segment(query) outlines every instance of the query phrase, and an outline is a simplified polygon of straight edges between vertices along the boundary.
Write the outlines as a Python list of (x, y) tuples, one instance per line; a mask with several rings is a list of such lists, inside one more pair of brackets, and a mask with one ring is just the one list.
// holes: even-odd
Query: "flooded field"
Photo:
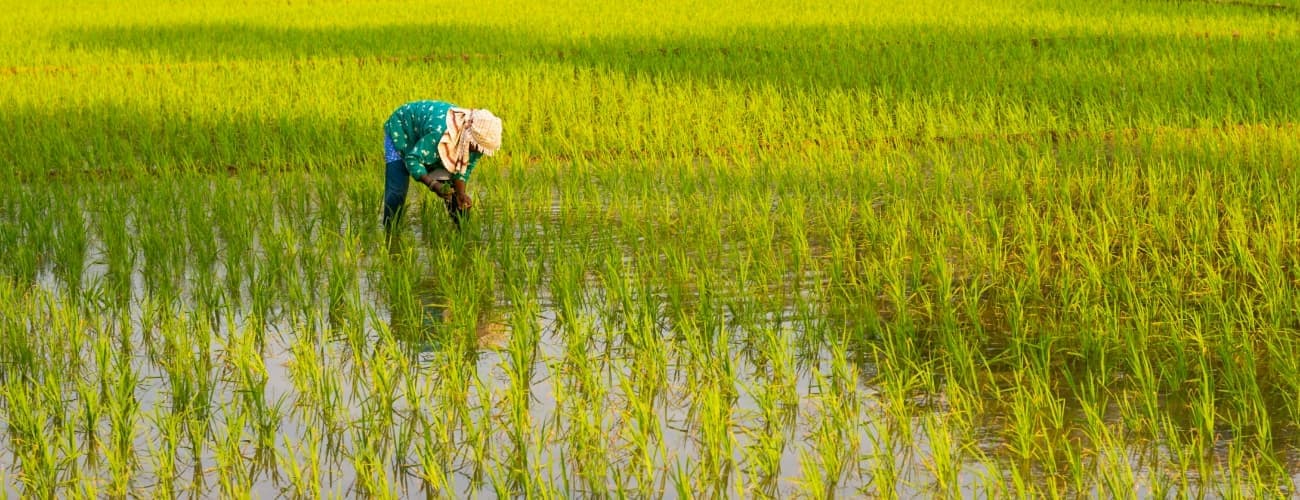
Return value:
[[(575, 193), (504, 177), (495, 183), (508, 199), (483, 203), (458, 233), (434, 197), (416, 198), (403, 228), (389, 236), (379, 227), (363, 176), (304, 188), (303, 177), (136, 182), (140, 194), (123, 197), (115, 186), (6, 191), (4, 235), (11, 241), (10, 278), (0, 298), (4, 413), (0, 456), (10, 495), (73, 490), (89, 495), (150, 491), (203, 496), (437, 496), (496, 495), (793, 496), (1047, 494), (1101, 496), (1127, 487), (1143, 496), (1291, 490), (1300, 473), (1293, 358), (1282, 357), (1300, 343), (1285, 335), (1262, 338), (1260, 350), (1228, 348), (1253, 337), (1228, 334), (1227, 325), (1268, 317), (1200, 306), (1179, 312), (1143, 306), (1196, 298), (1171, 286), (1179, 276), (1115, 282), (1089, 306), (1073, 295), (1118, 277), (1059, 260), (1033, 268), (1013, 239), (973, 237), (951, 246), (972, 213), (1006, 217), (994, 200), (935, 206), (926, 199), (953, 188), (938, 171), (911, 174), (931, 187), (905, 187), (865, 204), (845, 203), (860, 187), (831, 178), (814, 180), (805, 192), (781, 191), (781, 181), (750, 177), (742, 197), (729, 185), (647, 195), (627, 188)], [(1103, 255), (1082, 242), (1074, 254), (1141, 269), (1160, 261), (1124, 251)], [(937, 145), (911, 159), (968, 157), (967, 147)], [(1041, 227), (1046, 242), (1065, 238), (1069, 226)], [(573, 170), (578, 186), (592, 186), (596, 170)], [(1028, 191), (1040, 195), (1062, 188), (1046, 181)], [(64, 207), (51, 218), (32, 216), (51, 206)]]
[[(1300, 81), (1300, 30), (1294, 2), (940, 1), (489, 3), (451, 20), (436, 6), (346, 2), (144, 3), (20, 3), (0, 8), (0, 233), (0, 498), (253, 497), (769, 498), (896, 497), (1295, 497), (1300, 474), (1300, 103), (1290, 82)], [(483, 160), (467, 189), (475, 208), (458, 231), (436, 197), (413, 187), (398, 230), (381, 228), (383, 120), (399, 105), (419, 98), (493, 110), (505, 123), (501, 153)]]

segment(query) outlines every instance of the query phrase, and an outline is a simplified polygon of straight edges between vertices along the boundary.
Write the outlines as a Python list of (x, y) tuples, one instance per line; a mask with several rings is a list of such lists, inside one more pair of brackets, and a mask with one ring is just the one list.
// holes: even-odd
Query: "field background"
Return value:
[[(420, 96), (500, 110), (512, 123), (513, 146), (500, 161), (508, 167), (563, 155), (594, 160), (657, 161), (715, 153), (750, 154), (760, 145), (803, 152), (813, 138), (819, 150), (860, 150), (864, 141), (1138, 131), (1178, 128), (1206, 132), (1229, 125), (1285, 127), (1296, 111), (1297, 96), (1286, 83), (1295, 64), (1293, 11), (1204, 2), (1036, 3), (881, 4), (862, 2), (780, 7), (761, 2), (720, 6), (651, 3), (522, 5), (505, 2), (477, 7), (473, 15), (439, 15), (449, 7), (369, 3), (135, 5), (88, 2), (57, 10), (35, 1), (8, 6), (4, 45), (6, 128), (27, 131), (4, 138), (20, 172), (120, 170), (131, 166), (169, 170), (244, 170), (257, 166), (288, 170), (343, 166), (349, 171), (373, 161), (374, 131), (395, 105)], [(669, 117), (696, 126), (671, 128)]]
[[(1300, 473), (1300, 94), (1300, 4), (1199, 1), (669, 2), (386, 3), (382, 2), (0, 2), (0, 209), (0, 493), (15, 495), (252, 495), (741, 496), (1046, 495), (1050, 496), (1295, 495)], [(462, 233), (453, 232), (436, 199), (412, 189), (407, 229), (388, 241), (378, 224), (382, 179), (381, 123), (402, 102), (427, 98), (490, 109), (505, 120), (504, 148), (474, 174), (475, 216)]]

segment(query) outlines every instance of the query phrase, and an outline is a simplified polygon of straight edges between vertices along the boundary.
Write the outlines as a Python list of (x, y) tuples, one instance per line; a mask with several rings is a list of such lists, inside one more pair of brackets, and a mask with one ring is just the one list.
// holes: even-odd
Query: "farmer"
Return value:
[(500, 146), (502, 127), (500, 119), (487, 110), (460, 108), (446, 102), (422, 100), (407, 103), (396, 109), (384, 124), (386, 175), (383, 214), (385, 230), (391, 230), (395, 220), (401, 217), (410, 180), (414, 178), (443, 199), (453, 222), (459, 228), (462, 215), (471, 207), (472, 202), (466, 191), (466, 183), (481, 155), (493, 155)]

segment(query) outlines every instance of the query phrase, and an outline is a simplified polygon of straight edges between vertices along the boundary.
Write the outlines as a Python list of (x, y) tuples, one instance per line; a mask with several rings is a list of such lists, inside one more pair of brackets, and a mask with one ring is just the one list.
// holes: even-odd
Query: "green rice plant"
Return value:
[(761, 358), (767, 365), (768, 378), (757, 383), (759, 389), (752, 394), (761, 415), (762, 428), (754, 446), (760, 454), (756, 473), (760, 476), (757, 482), (773, 495), (781, 466), (779, 462), (781, 455), (789, 444), (789, 434), (798, 416), (798, 394), (795, 362), (789, 348), (789, 333), (784, 330), (778, 331), (772, 328), (767, 328), (762, 331), (763, 354)]
[[(804, 494), (814, 497), (828, 497), (833, 496), (845, 470), (844, 456), (848, 454), (848, 450), (844, 449), (840, 440), (840, 422), (833, 419), (837, 416), (833, 410), (823, 407), (809, 436), (805, 436), (804, 440), (809, 443), (808, 448), (799, 449), (800, 461), (803, 477), (798, 481)], [(813, 377), (822, 377), (819, 373)], [(828, 398), (825, 393), (821, 398)]]
[(52, 201), (60, 208), (52, 212), (56, 226), (52, 236), (54, 269), (64, 288), (67, 292), (74, 295), (80, 292), (84, 273), (88, 246), (87, 231), (80, 206), (68, 199), (72, 195), (60, 193), (60, 197)]
[(185, 257), (186, 267), (193, 271), (194, 278), (210, 286), (214, 279), (213, 274), (219, 261), (219, 246), (216, 231), (212, 223), (215, 213), (209, 201), (211, 197), (212, 187), (185, 183), (182, 188), (190, 196), (199, 196), (202, 201), (197, 203), (191, 202), (183, 204), (183, 214), (177, 224), (183, 224)]
[[(182, 422), (181, 437), (188, 456), (191, 458), (190, 481), (189, 489), (195, 489), (200, 488), (207, 483), (207, 478), (204, 473), (208, 464), (204, 459), (206, 455), (210, 437), (215, 436), (212, 431), (212, 419), (201, 419), (191, 416), (186, 416)], [(212, 453), (215, 455), (215, 445)]]
[(418, 269), (416, 265), (416, 255), (412, 249), (406, 249), (393, 256), (391, 260), (387, 261), (382, 269), (388, 309), (395, 328), (404, 331), (418, 331), (422, 321), (422, 308), (414, 291)]
[(105, 459), (111, 475), (108, 489), (115, 494), (124, 495), (131, 490), (133, 477), (139, 465), (135, 447), (135, 439), (139, 431), (138, 422), (140, 407), (136, 392), (142, 377), (132, 365), (130, 358), (119, 353), (113, 357), (112, 361), (108, 361), (107, 344), (101, 343), (100, 352), (104, 363), (100, 368), (105, 370), (98, 372), (105, 382), (102, 387), (106, 401), (105, 408), (109, 426), (106, 441)]
[(375, 348), (372, 362), (363, 367), (366, 384), (364, 388), (365, 399), (359, 403), (361, 411), (361, 424), (358, 429), (357, 441), (370, 443), (381, 456), (388, 455), (392, 446), (391, 431), (395, 426), (398, 408), (397, 403), (400, 376), (408, 370), (395, 346), (382, 343)]
[(471, 471), (470, 478), (470, 487), (476, 489), (484, 489), (489, 486), (500, 495), (510, 492), (505, 475), (495, 466), (497, 462), (493, 458), (494, 451), (491, 443), (493, 432), (491, 423), (494, 419), (491, 413), (492, 403), (492, 393), (480, 378), (474, 378), (470, 388), (477, 397), (476, 411), (472, 418), (471, 424), (467, 425), (466, 446)]
[(684, 466), (681, 461), (677, 461), (669, 473), (673, 484), (675, 494), (682, 498), (694, 497), (694, 491), (692, 487), (692, 483), (689, 478), (690, 470), (688, 465)]
[(149, 455), (153, 460), (151, 467), (151, 472), (156, 479), (156, 488), (159, 492), (170, 495), (174, 495), (178, 493), (176, 489), (176, 480), (179, 474), (177, 467), (177, 459), (181, 443), (181, 434), (184, 423), (184, 416), (165, 411), (158, 406), (146, 419), (159, 431), (159, 439), (149, 444), (150, 450)]
[(530, 454), (530, 439), (537, 430), (538, 425), (530, 411), (535, 396), (533, 388), (537, 370), (536, 361), (538, 357), (537, 346), (541, 333), (536, 321), (539, 307), (535, 300), (520, 294), (513, 294), (513, 307), (510, 319), (510, 340), (506, 351), (505, 370), (508, 381), (503, 398), (506, 439), (509, 452), (505, 461), (508, 486), (518, 491), (531, 492), (537, 489), (536, 478), (530, 473), (530, 468), (536, 465)]
[(244, 411), (252, 415), (260, 414), (265, 408), (264, 393), (267, 382), (267, 373), (256, 338), (259, 334), (254, 329), (246, 328), (230, 332), (229, 336), (219, 339), (222, 349), (220, 355), (224, 362), (226, 372), (238, 398), (234, 401)]
[(651, 496), (658, 493), (656, 475), (658, 464), (662, 463), (667, 454), (660, 429), (661, 421), (655, 406), (656, 398), (637, 392), (630, 377), (619, 371), (619, 387), (627, 399), (625, 409), (622, 417), (630, 422), (631, 428), (628, 433), (629, 461), (633, 483), (630, 487), (639, 495)]
[(183, 318), (174, 322), (165, 320), (160, 330), (163, 341), (163, 355), (159, 363), (166, 375), (171, 402), (171, 411), (176, 414), (187, 415), (202, 419), (208, 418), (210, 405), (213, 401), (215, 388), (211, 377), (212, 369), (211, 361), (206, 352), (198, 350), (193, 345), (206, 345), (212, 340), (206, 322), (193, 322)]
[(102, 247), (102, 263), (107, 267), (102, 284), (108, 294), (119, 307), (124, 307), (131, 294), (131, 279), (137, 260), (133, 238), (129, 230), (130, 206), (126, 201), (102, 191), (94, 194), (93, 205), (87, 209), (91, 217), (93, 232)]
[(449, 468), (452, 463), (451, 456), (450, 420), (442, 418), (424, 418), (420, 420), (422, 427), (421, 432), (417, 433), (420, 438), (417, 448), (420, 463), (418, 475), (422, 481), (421, 490), (430, 495), (443, 495), (452, 493), (451, 472)]
[[(28, 247), (27, 252), (15, 252), (18, 259), (15, 264), (25, 266), (15, 268), (15, 275), (24, 278), (24, 283), (33, 283), (41, 270), (49, 268), (53, 261), (56, 226), (54, 217), (44, 217), (41, 208), (53, 205), (55, 201), (48, 191), (43, 193), (30, 193), (20, 198), (15, 216), (22, 226), (21, 233), (27, 237), (22, 240), (18, 248)], [(76, 258), (73, 254), (69, 253), (69, 258)]]
[(104, 416), (107, 396), (99, 391), (97, 384), (79, 378), (76, 382), (75, 394), (80, 403), (78, 419), (87, 465), (96, 467), (100, 458), (100, 451), (105, 445), (100, 427), (100, 421)]
[(289, 376), (297, 391), (293, 412), (300, 418), (328, 429), (337, 429), (339, 425), (338, 413), (343, 404), (338, 372), (327, 368), (325, 361), (330, 352), (320, 345), (321, 337), (303, 329), (295, 329), (295, 339), (291, 347), (291, 357), (288, 363)]
[(868, 438), (872, 441), (872, 449), (868, 455), (872, 465), (870, 472), (871, 480), (868, 486), (872, 494), (885, 498), (898, 498), (903, 479), (903, 472), (898, 462), (899, 455), (904, 453), (902, 447), (899, 442), (901, 433), (892, 428), (885, 427), (881, 432), (868, 434)]
[(49, 419), (53, 416), (43, 403), (41, 393), (47, 390), (47, 384), (30, 384), (11, 379), (4, 386), (4, 396), (7, 403), (6, 417), (9, 440), (22, 470), (18, 477), (25, 494), (49, 497), (55, 494), (59, 486), (59, 470), (61, 466), (56, 446), (57, 442), (46, 439)]
[[(47, 496), (218, 494), (236, 496), (279, 486), (289, 495), (733, 496), (868, 496), (1288, 495), (1298, 379), (1294, 353), (1298, 239), (1296, 104), (1290, 88), (1300, 50), (1291, 7), (1205, 2), (920, 2), (904, 5), (837, 1), (795, 6), (744, 0), (731, 4), (485, 5), (471, 24), (493, 35), (417, 49), (402, 43), (430, 29), (352, 4), (133, 7), (10, 5), (11, 29), (0, 34), (0, 124), (21, 133), (0, 137), (11, 167), (0, 171), (0, 339), (0, 426), (11, 439), (0, 451), (14, 493)], [(412, 188), (410, 226), (389, 237), (378, 224), (382, 171), (378, 127), (412, 89), (373, 82), (425, 81), (431, 70), (493, 85), (461, 86), (440, 78), (419, 93), (496, 111), (507, 121), (507, 145), (473, 174), (474, 215), (456, 232), (437, 199)], [(509, 336), (487, 346), (494, 323)]]
[(396, 422), (392, 431), (394, 445), (392, 455), (397, 458), (392, 463), (392, 473), (395, 478), (401, 478), (402, 483), (408, 483), (409, 471), (414, 462), (413, 458), (417, 451), (417, 434), (421, 427), (420, 421), (422, 417), (409, 409), (418, 408), (425, 402), (425, 393), (420, 386), (418, 378), (413, 375), (417, 372), (409, 364), (400, 378), (400, 398), (406, 408), (397, 415), (398, 422)]
[(566, 423), (562, 436), (565, 449), (566, 467), (571, 467), (577, 486), (594, 494), (606, 493), (606, 475), (610, 468), (609, 450), (605, 447), (605, 413), (602, 408), (606, 399), (607, 390), (596, 370), (592, 368), (594, 361), (587, 352), (593, 330), (588, 318), (576, 314), (567, 320), (563, 328), (567, 335), (564, 357), (548, 367), (549, 372), (563, 374), (558, 383), (554, 385), (556, 406)]
[(304, 439), (298, 442), (289, 442), (289, 436), (280, 437), (285, 441), (283, 447), (278, 448), (279, 458), (276, 463), (282, 464), (282, 468), (292, 494), (303, 496), (320, 496), (322, 492), (322, 473), (319, 455), (321, 447), (321, 433), (315, 427), (307, 426), (304, 430), (305, 434)]
[(24, 238), (22, 225), (16, 221), (5, 221), (0, 226), (0, 241), (6, 249), (9, 249), (8, 258), (4, 265), (5, 275), (20, 279), (22, 283), (30, 284), (34, 282), (38, 271), (38, 253), (31, 245), (27, 245)]
[(953, 438), (947, 425), (942, 422), (939, 415), (932, 414), (922, 419), (922, 427), (925, 429), (930, 457), (927, 461), (926, 466), (935, 479), (934, 489), (944, 495), (957, 494), (961, 485), (958, 481), (960, 462), (960, 443), (953, 443)]
[(700, 457), (696, 471), (696, 480), (701, 482), (699, 489), (713, 495), (720, 495), (725, 493), (731, 476), (735, 470), (734, 455), (735, 439), (731, 432), (734, 422), (734, 418), (731, 413), (734, 400), (734, 389), (723, 380), (713, 380), (699, 388), (692, 409), (698, 421)]
[(360, 302), (359, 293), (359, 279), (358, 272), (363, 256), (363, 247), (359, 237), (339, 235), (337, 246), (328, 262), (329, 269), (326, 279), (326, 296), (329, 303), (330, 320), (332, 325), (341, 323), (336, 317), (344, 318), (357, 315), (355, 311), (350, 311), (349, 308), (358, 306)]
[(358, 473), (354, 487), (355, 491), (368, 497), (383, 498), (392, 498), (396, 496), (388, 489), (392, 481), (387, 477), (382, 456), (382, 451), (376, 448), (378, 444), (373, 439), (363, 438), (358, 441), (354, 450), (349, 458), (353, 469)]
[(246, 462), (249, 460), (242, 448), (242, 444), (249, 416), (246, 409), (234, 402), (222, 405), (221, 412), (226, 418), (224, 435), (214, 437), (215, 442), (213, 451), (216, 462), (218, 487), (224, 496), (235, 498), (246, 498), (251, 496), (252, 474)]
[(813, 424), (809, 440), (816, 446), (811, 450), (800, 450), (801, 454), (806, 454), (801, 460), (805, 476), (803, 486), (810, 495), (823, 497), (835, 495), (839, 485), (848, 476), (857, 473), (856, 460), (861, 450), (860, 434), (857, 427), (849, 424), (855, 421), (860, 411), (857, 389), (858, 374), (856, 368), (848, 363), (843, 340), (831, 340), (829, 372), (824, 374), (818, 371), (812, 371), (813, 386), (817, 388), (819, 405), (817, 422)]

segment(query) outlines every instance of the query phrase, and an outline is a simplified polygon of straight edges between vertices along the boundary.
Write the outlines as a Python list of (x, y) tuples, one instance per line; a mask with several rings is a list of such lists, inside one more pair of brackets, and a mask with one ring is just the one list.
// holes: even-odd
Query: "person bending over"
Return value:
[(443, 199), (452, 220), (458, 229), (462, 218), (473, 204), (466, 190), (466, 184), (480, 157), (484, 155), (491, 156), (500, 148), (502, 125), (501, 120), (485, 109), (461, 108), (447, 102), (428, 100), (408, 102), (396, 109), (384, 124), (386, 175), (383, 205), (383, 225), (389, 232), (403, 213), (409, 182), (413, 178)]

